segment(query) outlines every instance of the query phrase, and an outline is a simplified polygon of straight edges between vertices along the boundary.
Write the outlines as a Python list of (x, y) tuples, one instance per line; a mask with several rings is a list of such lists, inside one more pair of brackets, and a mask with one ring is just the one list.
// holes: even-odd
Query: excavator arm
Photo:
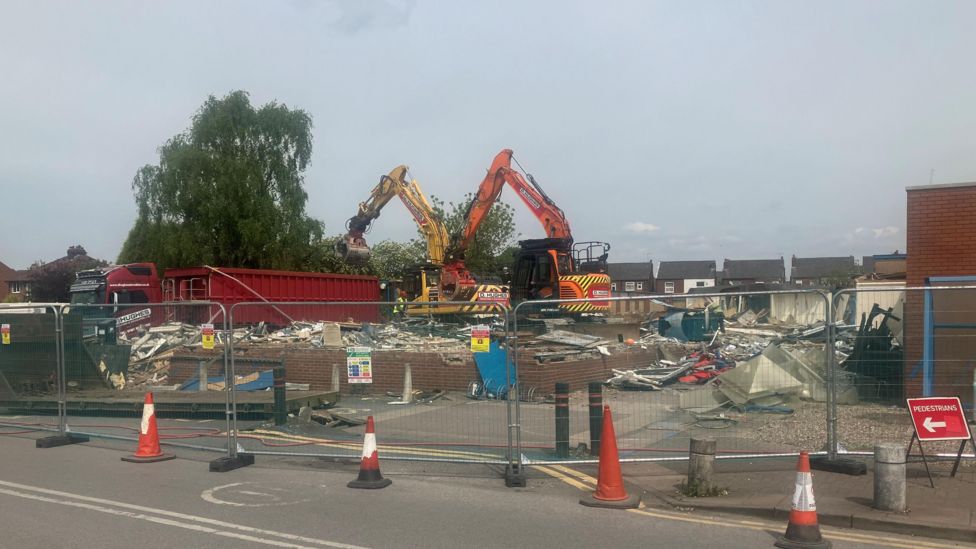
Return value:
[(428, 257), (431, 262), (438, 265), (443, 264), (448, 238), (446, 227), (442, 220), (434, 214), (433, 209), (416, 181), (407, 181), (408, 166), (400, 165), (393, 169), (388, 175), (382, 176), (380, 182), (373, 188), (367, 201), (360, 203), (357, 214), (347, 221), (347, 233), (336, 243), (335, 250), (337, 255), (348, 263), (362, 265), (369, 261), (370, 251), (364, 236), (369, 230), (373, 221), (379, 216), (384, 206), (395, 196), (399, 196), (417, 224), (427, 243)]
[(499, 197), (505, 184), (511, 186), (518, 196), (541, 223), (548, 238), (572, 239), (569, 223), (564, 213), (548, 196), (529, 173), (528, 180), (519, 172), (511, 168), (512, 150), (504, 149), (497, 154), (477, 193), (469, 205), (465, 213), (465, 224), (451, 246), (450, 255), (453, 258), (463, 259), (465, 251), (469, 248), (480, 226)]

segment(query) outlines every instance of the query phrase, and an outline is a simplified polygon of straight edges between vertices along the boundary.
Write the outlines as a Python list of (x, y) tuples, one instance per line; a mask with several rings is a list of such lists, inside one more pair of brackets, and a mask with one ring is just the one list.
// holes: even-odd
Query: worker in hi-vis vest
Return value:
[(394, 307), (394, 311), (396, 315), (401, 317), (404, 316), (405, 310), (406, 296), (406, 292), (400, 289), (397, 299), (397, 303)]

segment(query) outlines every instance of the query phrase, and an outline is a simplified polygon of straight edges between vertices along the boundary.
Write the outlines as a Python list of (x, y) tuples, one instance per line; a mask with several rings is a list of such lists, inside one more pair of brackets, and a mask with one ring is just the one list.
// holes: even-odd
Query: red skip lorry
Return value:
[[(161, 279), (153, 263), (137, 263), (80, 271), (70, 289), (72, 303), (86, 317), (115, 316), (118, 332), (128, 332), (138, 327), (173, 320), (189, 323), (219, 323), (223, 321), (219, 308), (198, 306), (180, 307), (180, 303), (206, 301), (223, 305), (229, 314), (234, 303), (263, 302), (261, 306), (243, 306), (233, 310), (234, 325), (265, 323), (276, 326), (285, 326), (296, 320), (320, 320), (374, 322), (380, 320), (379, 305), (354, 305), (355, 302), (380, 302), (380, 284), (377, 278), (370, 276), (233, 268), (198, 267), (166, 269)], [(274, 306), (276, 302), (308, 302), (319, 303), (348, 302), (349, 306)], [(172, 307), (149, 307), (145, 304), (170, 303)], [(84, 307), (101, 304), (106, 307)]]

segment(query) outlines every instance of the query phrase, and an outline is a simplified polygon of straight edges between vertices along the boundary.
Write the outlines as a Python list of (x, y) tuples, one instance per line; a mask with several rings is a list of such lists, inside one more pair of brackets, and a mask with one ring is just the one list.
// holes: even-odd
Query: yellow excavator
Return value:
[[(406, 308), (406, 314), (410, 316), (468, 313), (497, 313), (496, 303), (507, 306), (510, 302), (507, 289), (497, 285), (480, 285), (463, 269), (465, 277), (443, 276), (445, 253), (449, 240), (447, 229), (443, 221), (434, 211), (416, 180), (410, 180), (407, 176), (409, 170), (406, 165), (400, 165), (382, 177), (371, 192), (368, 200), (359, 204), (358, 213), (347, 221), (347, 233), (335, 245), (335, 253), (348, 264), (363, 265), (368, 262), (371, 252), (364, 235), (369, 231), (373, 222), (393, 196), (398, 196), (414, 219), (427, 244), (427, 262), (418, 266), (405, 277), (402, 289), (406, 291), (410, 302)], [(420, 304), (439, 301), (462, 301), (467, 303), (449, 306), (425, 306)], [(445, 279), (451, 281), (445, 285)]]

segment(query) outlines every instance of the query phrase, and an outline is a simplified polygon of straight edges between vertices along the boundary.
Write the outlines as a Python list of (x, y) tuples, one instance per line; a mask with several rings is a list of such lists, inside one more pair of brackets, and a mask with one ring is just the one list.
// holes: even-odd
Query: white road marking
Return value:
[[(264, 492), (241, 490), (237, 490), (237, 494), (257, 497), (270, 498), (271, 501), (261, 502), (249, 502), (247, 503), (227, 500), (218, 496), (218, 492), (226, 489), (249, 485), (259, 485), (255, 482), (240, 482), (219, 486), (205, 490), (201, 494), (201, 498), (206, 501), (214, 504), (241, 507), (255, 507), (282, 506), (308, 502), (308, 499), (297, 499), (286, 501), (282, 501), (281, 497), (275, 494)], [(271, 491), (285, 492), (284, 490), (273, 488), (265, 488)]]
[[(307, 537), (291, 533), (268, 530), (192, 515), (105, 499), (87, 496), (4, 481), (0, 480), (0, 486), (36, 493), (28, 494), (0, 488), (0, 493), (59, 504), (85, 508), (164, 524), (162, 517), (169, 517), (247, 533), (243, 534), (204, 527), (197, 524), (189, 524), (173, 521), (175, 526), (202, 531), (216, 535), (253, 541), (286, 547), (308, 547), (304, 545), (289, 544), (275, 540), (267, 540), (247, 534), (252, 534), (275, 537), (316, 546), (323, 546), (341, 549), (368, 549), (360, 546)], [(109, 506), (141, 512), (137, 513), (102, 506)], [(52, 497), (40, 496), (36, 494), (45, 494)], [(87, 502), (100, 505), (92, 505), (80, 502)], [(147, 514), (160, 515), (153, 517)]]

